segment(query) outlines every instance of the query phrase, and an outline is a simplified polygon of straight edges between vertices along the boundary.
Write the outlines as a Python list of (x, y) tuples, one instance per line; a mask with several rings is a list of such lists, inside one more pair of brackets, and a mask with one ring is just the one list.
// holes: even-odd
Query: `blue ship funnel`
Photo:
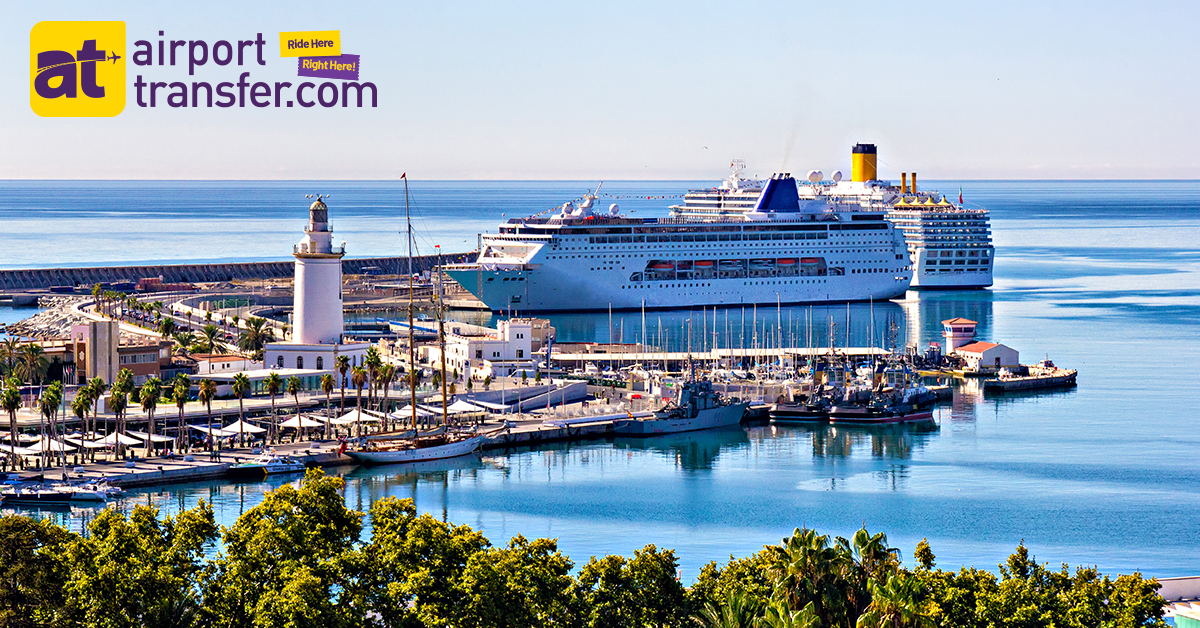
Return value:
[(767, 182), (755, 208), (755, 212), (796, 212), (800, 210), (797, 184), (794, 178), (788, 173), (774, 174)]

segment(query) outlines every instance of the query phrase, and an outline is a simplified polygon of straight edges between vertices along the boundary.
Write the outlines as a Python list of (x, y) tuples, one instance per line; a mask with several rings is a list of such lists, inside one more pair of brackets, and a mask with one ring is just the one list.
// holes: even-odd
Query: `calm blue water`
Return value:
[[(678, 550), (687, 580), (708, 560), (745, 555), (803, 525), (846, 536), (863, 523), (883, 532), (909, 556), (916, 542), (927, 536), (942, 566), (995, 566), (1023, 539), (1043, 561), (1097, 564), (1107, 572), (1139, 570), (1159, 577), (1200, 573), (1200, 488), (1195, 369), (1200, 337), (1200, 182), (964, 182), (965, 200), (991, 209), (998, 255), (995, 289), (981, 292), (927, 293), (891, 303), (870, 305), (851, 306), (850, 344), (880, 343), (888, 318), (897, 323), (901, 342), (937, 340), (939, 320), (958, 315), (980, 321), (980, 337), (1017, 347), (1027, 363), (1048, 355), (1060, 364), (1081, 369), (1080, 386), (1072, 391), (992, 398), (964, 388), (943, 411), (936, 431), (766, 427), (635, 441), (594, 442), (460, 460), (419, 469), (348, 470), (347, 500), (359, 509), (382, 495), (414, 496), (420, 509), (480, 528), (497, 543), (512, 535), (554, 536), (577, 562), (596, 554), (629, 552), (649, 542)], [(332, 190), (335, 227), (352, 249), (366, 255), (398, 253), (395, 186), (357, 183), (184, 184), (4, 183), (0, 214), (20, 222), (12, 265), (42, 266), (100, 261), (276, 257), (291, 244), (304, 216), (297, 194)], [(499, 214), (528, 204), (555, 205), (589, 183), (431, 183), (414, 186), (428, 242), (473, 244), (475, 229), (493, 228)], [(136, 493), (130, 501), (157, 503), (168, 513), (210, 498), (223, 522), (230, 522), (273, 484), (196, 484)], [(609, 339), (608, 315), (553, 317), (561, 341)], [(699, 311), (648, 314), (648, 337), (669, 329), (676, 343), (686, 341), (684, 320), (692, 318), (693, 343), (703, 342)], [(802, 339), (807, 308), (759, 308), (758, 319)], [(740, 343), (754, 324), (740, 325), (741, 309), (717, 312), (719, 343)], [(604, 184), (606, 190), (653, 195), (676, 193), (687, 183)], [(640, 340), (641, 313), (614, 314), (612, 338)], [(817, 328), (834, 321), (845, 333), (846, 307), (813, 308)], [(41, 215), (20, 216), (21, 199), (39, 199)], [(70, 247), (42, 234), (62, 226)], [(638, 209), (648, 215), (668, 201), (650, 200)], [(959, 182), (929, 182), (956, 193)], [(103, 197), (93, 214), (86, 199)]]

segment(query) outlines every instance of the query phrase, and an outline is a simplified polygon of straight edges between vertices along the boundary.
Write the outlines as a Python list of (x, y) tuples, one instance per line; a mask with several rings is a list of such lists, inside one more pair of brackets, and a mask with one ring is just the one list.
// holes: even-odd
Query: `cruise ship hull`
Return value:
[(661, 310), (705, 306), (727, 306), (775, 304), (809, 304), (874, 300), (879, 301), (902, 297), (910, 286), (910, 273), (883, 273), (813, 277), (771, 278), (733, 278), (696, 281), (630, 282), (622, 281), (628, 273), (550, 266), (527, 270), (485, 270), (481, 268), (448, 268), (447, 274), (495, 312), (513, 311), (523, 313), (649, 309)]

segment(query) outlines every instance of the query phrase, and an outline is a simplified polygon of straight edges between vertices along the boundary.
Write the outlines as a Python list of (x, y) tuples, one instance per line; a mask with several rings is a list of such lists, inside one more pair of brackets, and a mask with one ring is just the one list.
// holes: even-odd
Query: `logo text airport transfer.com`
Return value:
[[(208, 41), (167, 39), (163, 30), (156, 41), (136, 40), (128, 56), (134, 65), (147, 68), (148, 79), (138, 73), (133, 83), (136, 106), (173, 108), (222, 107), (317, 107), (379, 106), (375, 83), (352, 80), (337, 82), (252, 81), (250, 71), (239, 72), (237, 79), (219, 82), (158, 80), (156, 66), (187, 67), (189, 76), (194, 76), (196, 68), (210, 64), (222, 67), (266, 66), (264, 37), (259, 32), (254, 39)], [(125, 108), (125, 22), (40, 22), (31, 30), (31, 108), (41, 116), (116, 116)], [(328, 73), (298, 72), (299, 76), (358, 79), (358, 55), (341, 55), (339, 31), (317, 31), (325, 39), (309, 39), (324, 45), (285, 51), (284, 35), (301, 35), (305, 33), (281, 33), (281, 56), (301, 56), (300, 69), (315, 66), (325, 55), (354, 59), (353, 72)]]

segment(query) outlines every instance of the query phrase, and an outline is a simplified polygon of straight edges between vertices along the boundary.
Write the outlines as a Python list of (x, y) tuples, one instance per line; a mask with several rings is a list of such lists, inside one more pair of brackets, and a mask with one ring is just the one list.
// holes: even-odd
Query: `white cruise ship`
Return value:
[[(991, 286), (994, 254), (990, 236), (989, 213), (986, 209), (969, 209), (953, 203), (934, 191), (917, 191), (915, 172), (910, 186), (906, 172), (899, 187), (877, 178), (876, 147), (870, 144), (858, 144), (852, 151), (852, 178), (844, 182), (840, 172), (834, 172), (828, 182), (818, 170), (809, 174), (809, 181), (798, 186), (801, 200), (834, 203), (843, 211), (861, 209), (868, 212), (883, 212), (904, 234), (913, 271), (912, 287), (930, 289), (977, 289)], [(671, 206), (672, 216), (698, 218), (739, 213), (752, 196), (761, 192), (761, 184), (757, 181), (742, 179), (743, 163), (735, 159), (732, 175), (717, 189), (688, 191), (683, 204)]]
[(903, 295), (912, 278), (903, 234), (881, 212), (868, 212), (855, 205), (852, 212), (824, 200), (800, 201), (795, 180), (787, 174), (772, 177), (762, 185), (751, 208), (720, 216), (638, 219), (622, 215), (617, 204), (598, 212), (590, 192), (579, 204), (565, 203), (553, 217), (512, 218), (500, 225), (499, 233), (481, 235), (481, 250), (477, 262), (447, 266), (445, 272), (494, 311), (531, 312), (678, 308), (786, 303), (809, 303), (884, 300)]
[(970, 209), (957, 205), (935, 191), (917, 191), (916, 172), (912, 173), (911, 185), (906, 172), (902, 174), (900, 187), (877, 179), (876, 148), (873, 144), (857, 144), (852, 151), (852, 176), (850, 181), (841, 180), (840, 173), (836, 173), (832, 181), (823, 181), (820, 172), (810, 173), (810, 182), (800, 185), (800, 199), (859, 205), (865, 212), (885, 211), (888, 217), (904, 234), (913, 270), (912, 287), (918, 289), (980, 289), (993, 285), (994, 248), (990, 236), (989, 213), (986, 209)]

